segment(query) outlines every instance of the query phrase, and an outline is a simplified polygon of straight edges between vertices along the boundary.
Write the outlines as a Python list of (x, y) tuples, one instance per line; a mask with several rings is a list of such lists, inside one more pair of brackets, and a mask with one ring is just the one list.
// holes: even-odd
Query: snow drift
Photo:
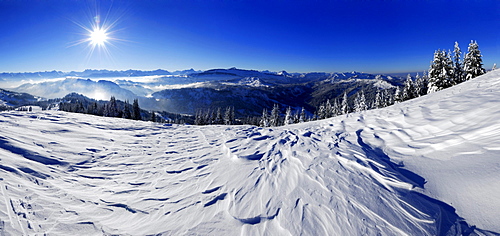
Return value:
[(500, 71), (495, 71), (446, 90), (383, 109), (356, 113), (320, 121), (273, 128), (263, 128), (248, 126), (164, 126), (159, 124), (50, 111), (0, 113), (0, 233), (8, 235), (47, 233), (53, 235), (84, 234), (255, 235), (497, 235), (500, 230), (500, 179), (498, 175), (500, 168), (500, 124)]

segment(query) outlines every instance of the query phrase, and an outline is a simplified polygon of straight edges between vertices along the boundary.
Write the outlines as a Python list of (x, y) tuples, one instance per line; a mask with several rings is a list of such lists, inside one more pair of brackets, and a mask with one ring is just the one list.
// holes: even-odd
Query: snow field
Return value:
[(500, 112), (500, 73), (496, 71), (446, 90), (393, 106), (319, 121), (272, 128), (245, 126), (165, 126), (153, 123), (51, 111), (0, 113), (0, 232), (7, 235), (32, 234), (66, 235), (70, 234), (91, 235), (111, 234), (224, 235), (453, 235), (472, 231), (477, 234), (493, 235), (499, 231), (500, 187), (499, 168), (500, 141), (498, 137)]

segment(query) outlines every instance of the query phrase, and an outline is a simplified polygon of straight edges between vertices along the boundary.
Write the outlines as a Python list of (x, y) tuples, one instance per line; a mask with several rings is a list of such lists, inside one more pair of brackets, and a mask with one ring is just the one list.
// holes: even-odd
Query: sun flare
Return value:
[(92, 32), (90, 33), (90, 37), (89, 39), (91, 44), (96, 45), (103, 46), (107, 41), (108, 37), (108, 33), (104, 29), (100, 28), (94, 28)]

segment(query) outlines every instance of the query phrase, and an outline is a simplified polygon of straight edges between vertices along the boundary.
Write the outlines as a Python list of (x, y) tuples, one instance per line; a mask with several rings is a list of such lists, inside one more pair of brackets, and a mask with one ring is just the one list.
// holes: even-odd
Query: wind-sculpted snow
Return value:
[(499, 196), (500, 140), (496, 137), (498, 133), (500, 78), (499, 73), (494, 72), (450, 89), (392, 107), (319, 121), (274, 128), (263, 128), (248, 126), (166, 126), (151, 123), (51, 111), (0, 113), (0, 234), (11, 235), (29, 234), (74, 235), (127, 234), (132, 235), (164, 234), (169, 235), (463, 235), (495, 235), (500, 231)]

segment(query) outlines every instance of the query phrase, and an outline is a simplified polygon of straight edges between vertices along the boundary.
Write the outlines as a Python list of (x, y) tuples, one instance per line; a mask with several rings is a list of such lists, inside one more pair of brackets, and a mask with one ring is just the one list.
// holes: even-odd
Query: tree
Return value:
[(341, 110), (342, 114), (348, 114), (350, 110), (348, 102), (347, 92), (344, 92), (342, 103)]
[(285, 118), (284, 123), (284, 125), (288, 125), (294, 123), (293, 120), (291, 108), (289, 105), (286, 110)]
[(151, 111), (151, 120), (152, 122), (156, 122), (157, 121), (157, 117), (155, 113), (155, 111)]
[(122, 112), (122, 118), (129, 119), (131, 119), (132, 116), (130, 110), (130, 105), (128, 101), (125, 101)]
[(363, 91), (362, 91), (358, 93), (356, 98), (355, 100), (354, 107), (354, 111), (357, 112), (363, 111), (367, 110), (367, 106), (365, 96)]
[(411, 80), (411, 76), (408, 74), (407, 78), (404, 85), (403, 91), (401, 96), (401, 100), (403, 101), (412, 99), (416, 97), (416, 91), (415, 86), (412, 79)]
[(142, 119), (141, 114), (141, 110), (138, 103), (138, 99), (134, 99), (132, 107), (132, 119), (136, 120), (140, 120)]
[(299, 122), (302, 123), (306, 121), (306, 117), (305, 110), (302, 106), (300, 114)]
[(401, 90), (400, 92), (400, 87), (396, 87), (396, 90), (395, 90), (393, 98), (394, 98), (394, 103), (398, 103), (403, 101), (402, 99)]
[(104, 112), (104, 116), (109, 117), (118, 117), (119, 115), (118, 107), (117, 104), (116, 100), (114, 96), (111, 96), (110, 101), (105, 105)]
[(375, 98), (375, 100), (373, 106), (374, 109), (380, 108), (384, 107), (383, 106), (382, 102), (383, 104), (382, 96), (380, 92), (381, 91), (377, 91)]
[(279, 126), (280, 124), (279, 106), (278, 104), (274, 104), (273, 108), (271, 112), (271, 116), (269, 122), (270, 120), (270, 126)]
[(453, 54), (453, 76), (455, 84), (456, 84), (460, 83), (464, 81), (464, 77), (463, 74), (464, 74), (462, 65), (461, 58), (462, 53), (460, 48), (458, 44), (458, 42), (455, 42)]
[(454, 85), (453, 74), (453, 68), (451, 59), (449, 55), (445, 51), (437, 50), (434, 54), (434, 58), (431, 64), (429, 71), (429, 76), (428, 93), (436, 92), (437, 91), (450, 87)]
[(262, 127), (269, 127), (269, 119), (267, 109), (264, 108), (263, 111), (261, 118), (259, 122), (259, 125)]
[(421, 78), (417, 73), (415, 84), (415, 90), (417, 98), (419, 96), (421, 96), (426, 95), (428, 90), (428, 80), (426, 75), (424, 71), (424, 74)]
[(464, 70), (465, 76), (464, 80), (469, 80), (485, 73), (482, 62), (482, 56), (477, 43), (476, 41), (471, 41), (468, 48), (468, 52), (465, 56), (464, 61)]
[(230, 125), (233, 124), (234, 118), (234, 107), (227, 107), (225, 113), (224, 118), (224, 122), (226, 125)]

